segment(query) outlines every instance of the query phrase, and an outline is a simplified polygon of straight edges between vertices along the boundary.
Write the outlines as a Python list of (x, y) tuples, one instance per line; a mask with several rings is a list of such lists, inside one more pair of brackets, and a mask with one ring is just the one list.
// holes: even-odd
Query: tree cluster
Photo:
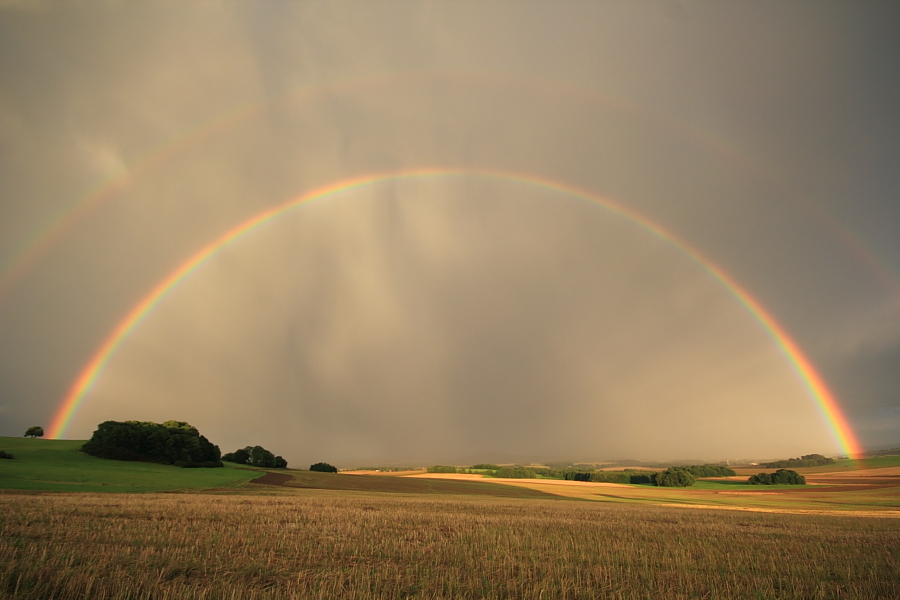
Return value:
[(173, 465), (183, 467), (222, 467), (219, 447), (210, 442), (195, 428), (186, 422), (174, 421), (167, 421), (161, 424), (150, 422), (127, 421), (123, 422), (107, 421), (100, 424), (90, 439), (81, 447), (84, 453), (98, 457), (118, 460), (141, 461)]
[(338, 469), (332, 465), (323, 462), (319, 462), (311, 465), (309, 469), (310, 471), (323, 472), (337, 473)]
[(779, 485), (783, 484), (796, 485), (806, 485), (805, 477), (792, 470), (784, 469), (780, 469), (773, 473), (767, 473), (763, 472), (752, 476), (748, 479), (748, 483), (752, 485)]
[(685, 467), (680, 467), (690, 472), (696, 478), (726, 477), (736, 475), (736, 473), (733, 469), (719, 465), (693, 465)]
[(654, 477), (656, 486), (671, 487), (689, 487), (694, 485), (696, 481), (695, 477), (690, 471), (683, 467), (670, 467), (665, 471), (656, 473)]
[(427, 473), (456, 473), (458, 472), (456, 467), (450, 466), (437, 465), (426, 468)]
[(287, 468), (287, 461), (280, 456), (276, 456), (271, 452), (260, 446), (248, 446), (234, 452), (225, 454), (222, 458), (223, 461), (263, 468)]
[(656, 472), (652, 471), (642, 471), (631, 469), (627, 469), (620, 471), (601, 471), (579, 472), (568, 474), (566, 479), (572, 479), (578, 481), (585, 481), (611, 483), (638, 484), (655, 484), (655, 478)]
[(787, 468), (810, 467), (830, 465), (835, 463), (834, 459), (828, 458), (820, 454), (803, 455), (799, 458), (792, 458), (785, 460), (776, 461), (768, 463), (763, 463), (766, 468)]
[(507, 466), (505, 467), (501, 467), (496, 471), (491, 472), (492, 477), (500, 478), (523, 479), (528, 479), (537, 478), (536, 470), (526, 467), (517, 467), (519, 466), (511, 467)]
[(473, 470), (499, 470), (500, 468), (498, 465), (489, 463), (480, 463), (471, 466), (470, 469)]

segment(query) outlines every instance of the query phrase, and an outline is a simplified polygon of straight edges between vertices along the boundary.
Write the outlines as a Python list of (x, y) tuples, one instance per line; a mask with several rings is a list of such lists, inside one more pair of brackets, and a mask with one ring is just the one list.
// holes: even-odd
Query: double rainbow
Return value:
[(835, 398), (799, 347), (768, 311), (729, 275), (697, 250), (646, 217), (614, 201), (570, 185), (531, 175), (487, 169), (445, 169), (435, 168), (363, 175), (320, 187), (265, 211), (241, 223), (201, 248), (160, 282), (129, 311), (108, 336), (75, 381), (53, 417), (48, 436), (54, 439), (62, 437), (85, 398), (122, 342), (169, 292), (220, 249), (291, 209), (316, 200), (322, 200), (350, 190), (391, 180), (433, 177), (471, 177), (520, 182), (583, 199), (631, 221), (677, 248), (702, 267), (734, 296), (770, 335), (799, 376), (811, 397), (816, 402), (837, 443), (846, 455), (855, 456), (861, 454), (861, 448)]

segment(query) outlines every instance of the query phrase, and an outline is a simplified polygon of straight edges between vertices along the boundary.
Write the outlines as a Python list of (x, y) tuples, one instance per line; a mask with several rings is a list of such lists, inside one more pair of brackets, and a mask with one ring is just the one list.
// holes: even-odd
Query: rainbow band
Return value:
[(309, 202), (368, 185), (391, 180), (440, 176), (477, 177), (520, 182), (581, 198), (604, 208), (637, 224), (680, 250), (703, 268), (732, 294), (768, 332), (800, 377), (808, 392), (817, 404), (837, 443), (848, 456), (861, 455), (861, 448), (836, 400), (814, 367), (787, 333), (765, 308), (731, 277), (697, 250), (646, 217), (618, 203), (573, 186), (534, 176), (502, 171), (479, 169), (419, 169), (389, 173), (370, 174), (344, 180), (319, 188), (267, 210), (236, 226), (202, 248), (159, 283), (138, 303), (112, 331), (75, 381), (53, 418), (48, 437), (58, 439), (64, 434), (85, 397), (122, 341), (136, 328), (162, 298), (217, 251), (240, 237), (289, 210)]

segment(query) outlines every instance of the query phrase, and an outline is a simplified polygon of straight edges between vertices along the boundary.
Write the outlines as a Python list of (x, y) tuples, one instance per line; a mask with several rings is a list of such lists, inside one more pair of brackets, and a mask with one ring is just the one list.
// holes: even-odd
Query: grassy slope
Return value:
[(0, 437), (0, 448), (14, 455), (13, 460), (0, 460), (0, 489), (94, 492), (147, 492), (241, 486), (261, 473), (227, 465), (223, 468), (203, 469), (185, 469), (157, 464), (101, 459), (78, 452), (84, 440), (52, 440)]

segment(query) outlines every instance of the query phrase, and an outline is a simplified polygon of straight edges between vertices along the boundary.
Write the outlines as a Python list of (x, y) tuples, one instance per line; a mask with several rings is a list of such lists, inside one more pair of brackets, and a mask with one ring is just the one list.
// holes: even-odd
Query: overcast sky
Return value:
[[(29, 425), (48, 425), (76, 378), (130, 310), (194, 252), (250, 217), (319, 187), (378, 172), (388, 177), (285, 212), (223, 248), (171, 290), (122, 342), (87, 394), (65, 437), (85, 440), (103, 420), (187, 420), (225, 451), (259, 443), (299, 466), (322, 460), (349, 467), (369, 464), (547, 460), (771, 458), (842, 451), (822, 411), (771, 334), (702, 261), (717, 265), (773, 316), (818, 370), (865, 447), (900, 446), (900, 6), (894, 2), (332, 2), (0, 3), (0, 435), (19, 436)], [(626, 208), (632, 218), (553, 187), (576, 187)], [(425, 168), (455, 170), (457, 174), (394, 178), (391, 173)], [(483, 171), (506, 171), (520, 176), (487, 177)]]

